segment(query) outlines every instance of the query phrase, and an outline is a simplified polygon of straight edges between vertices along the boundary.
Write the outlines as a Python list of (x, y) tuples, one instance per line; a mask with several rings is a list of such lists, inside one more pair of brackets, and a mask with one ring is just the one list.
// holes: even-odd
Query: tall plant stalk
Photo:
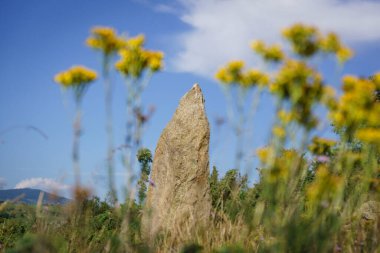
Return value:
[(72, 154), (73, 170), (75, 178), (75, 187), (79, 187), (80, 185), (80, 152), (79, 154), (80, 146), (81, 126), (81, 98), (77, 96), (75, 100), (75, 113), (73, 125), (73, 141)]
[(97, 75), (96, 72), (86, 68), (82, 66), (74, 66), (68, 70), (60, 73), (55, 76), (55, 82), (59, 83), (62, 87), (66, 89), (70, 89), (73, 91), (75, 106), (75, 114), (73, 124), (73, 137), (72, 156), (73, 168), (75, 179), (75, 185), (77, 189), (80, 185), (80, 156), (79, 151), (80, 147), (81, 125), (81, 106), (83, 97), (89, 83), (96, 79)]
[(107, 135), (107, 156), (106, 161), (107, 165), (108, 179), (109, 196), (112, 205), (116, 204), (117, 200), (117, 196), (115, 187), (114, 176), (114, 155), (113, 132), (113, 125), (112, 102), (112, 85), (110, 77), (110, 55), (103, 53), (103, 69), (104, 85), (105, 97), (104, 95), (105, 103), (106, 123), (105, 127)]

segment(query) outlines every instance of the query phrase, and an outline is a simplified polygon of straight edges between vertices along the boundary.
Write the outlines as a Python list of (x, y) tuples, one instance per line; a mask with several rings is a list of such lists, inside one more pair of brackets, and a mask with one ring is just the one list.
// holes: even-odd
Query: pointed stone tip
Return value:
[(192, 90), (196, 90), (198, 92), (202, 93), (201, 89), (198, 83), (195, 83), (192, 88)]
[(198, 83), (195, 83), (192, 88), (194, 89), (195, 88), (200, 89), (200, 87)]
[(192, 100), (194, 104), (195, 103), (201, 103), (203, 104), (205, 102), (203, 94), (201, 89), (198, 83), (195, 83), (189, 91), (181, 98), (181, 102), (186, 101)]

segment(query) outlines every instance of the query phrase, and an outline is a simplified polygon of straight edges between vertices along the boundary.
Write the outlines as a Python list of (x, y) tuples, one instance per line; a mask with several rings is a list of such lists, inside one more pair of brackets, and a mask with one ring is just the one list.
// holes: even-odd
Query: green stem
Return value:
[(112, 102), (112, 84), (110, 78), (109, 72), (109, 68), (110, 56), (105, 54), (103, 57), (103, 73), (104, 79), (105, 101), (106, 123), (106, 130), (108, 143), (107, 150), (107, 159), (108, 179), (109, 189), (111, 197), (112, 204), (116, 203), (117, 199), (114, 181), (114, 153), (113, 137)]
[(126, 179), (127, 184), (125, 191), (125, 196), (130, 202), (131, 196), (133, 191), (131, 191), (133, 176), (133, 137), (133, 128), (134, 124), (133, 117), (133, 111), (135, 94), (134, 87), (136, 84), (136, 79), (130, 79), (126, 78), (125, 82), (126, 88), (126, 117), (127, 121), (126, 126), (126, 137), (125, 142), (126, 148), (123, 159), (127, 174)]
[(80, 156), (79, 152), (80, 146), (81, 124), (81, 98), (80, 96), (76, 96), (75, 102), (76, 106), (76, 111), (74, 120), (73, 125), (73, 142), (72, 155), (73, 167), (75, 179), (75, 186), (78, 187), (80, 186)]
[(243, 88), (239, 87), (238, 92), (238, 97), (236, 107), (237, 105), (238, 122), (235, 129), (235, 132), (237, 140), (236, 144), (235, 161), (235, 168), (239, 170), (241, 165), (242, 160), (244, 156), (244, 135), (243, 133), (245, 125), (245, 118), (244, 105), (246, 93), (247, 92), (245, 88)]

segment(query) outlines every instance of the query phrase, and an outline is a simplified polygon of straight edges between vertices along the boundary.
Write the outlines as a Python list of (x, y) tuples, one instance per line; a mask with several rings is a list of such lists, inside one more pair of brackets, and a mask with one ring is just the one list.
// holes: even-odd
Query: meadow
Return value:
[[(322, 33), (315, 27), (300, 24), (296, 24), (283, 30), (282, 35), (286, 44), (269, 45), (259, 39), (251, 43), (252, 52), (262, 59), (264, 69), (252, 69), (242, 61), (231, 61), (214, 74), (226, 96), (230, 110), (229, 123), (238, 143), (245, 139), (244, 126), (256, 109), (263, 92), (271, 94), (276, 101), (275, 110), (276, 119), (271, 129), (271, 137), (267, 145), (255, 151), (261, 165), (257, 169), (260, 179), (252, 185), (242, 170), (243, 145), (237, 145), (235, 153), (229, 155), (236, 160), (236, 168), (230, 169), (221, 177), (217, 167), (210, 168), (209, 186), (213, 210), (208, 226), (189, 230), (183, 227), (175, 231), (164, 231), (152, 240), (145, 240), (141, 230), (141, 217), (148, 188), (151, 184), (149, 177), (154, 156), (151, 151), (140, 145), (144, 127), (149, 118), (149, 112), (144, 109), (141, 97), (155, 73), (163, 70), (164, 53), (144, 48), (145, 37), (141, 35), (129, 38), (118, 35), (114, 29), (107, 27), (95, 27), (87, 41), (87, 45), (102, 56), (102, 74), (82, 66), (75, 66), (56, 75), (55, 80), (62, 88), (73, 95), (73, 102), (76, 106), (76, 115), (73, 121), (72, 163), (75, 176), (75, 186), (72, 193), (72, 202), (64, 205), (43, 206), (41, 202), (34, 206), (9, 202), (0, 204), (0, 252), (287, 252), (380, 252), (380, 72), (367, 77), (350, 75), (341, 77), (341, 90), (335, 91), (333, 87), (327, 84), (315, 61), (322, 62), (328, 57), (333, 57), (339, 67), (353, 56), (353, 52), (341, 42), (336, 33)], [(105, 128), (108, 138), (107, 163), (109, 192), (105, 200), (92, 196), (90, 191), (81, 184), (80, 157), (82, 102), (93, 81), (101, 77), (104, 82), (104, 98), (107, 117)], [(124, 199), (119, 199), (115, 188), (114, 171), (115, 167), (111, 102), (112, 98), (112, 67), (125, 79), (126, 114), (125, 145), (122, 164), (131, 175), (125, 185)], [(337, 138), (328, 139), (318, 135), (318, 128), (323, 121), (332, 126)], [(139, 168), (139, 175), (134, 175), (135, 168)], [(120, 56), (115, 63), (115, 56)]]

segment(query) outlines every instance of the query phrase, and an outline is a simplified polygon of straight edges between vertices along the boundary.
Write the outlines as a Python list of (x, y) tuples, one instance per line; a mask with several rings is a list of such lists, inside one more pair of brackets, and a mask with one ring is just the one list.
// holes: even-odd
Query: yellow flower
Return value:
[(147, 55), (148, 66), (152, 72), (155, 72), (161, 70), (163, 67), (163, 59), (164, 55), (163, 52), (159, 51), (146, 51)]
[(346, 120), (345, 114), (342, 112), (330, 112), (329, 117), (332, 121), (333, 123), (334, 121), (335, 126), (340, 127), (341, 127), (345, 124)]
[(269, 82), (269, 76), (266, 74), (260, 71), (255, 69), (250, 69), (252, 70), (248, 70), (246, 73), (242, 73), (242, 78), (240, 82), (243, 87), (249, 87), (257, 85), (264, 86), (268, 84)]
[(329, 139), (317, 137), (314, 137), (310, 146), (309, 144), (309, 150), (315, 155), (330, 155), (332, 151), (332, 147), (336, 144), (336, 141)]
[(380, 124), (378, 119), (380, 114), (380, 103), (377, 102), (377, 85), (373, 80), (367, 79), (360, 79), (354, 76), (344, 76), (342, 83), (343, 94), (340, 98), (336, 107), (331, 111), (330, 116), (333, 120), (333, 123), (339, 128), (345, 126), (351, 129), (365, 125), (368, 127), (380, 127)]
[(278, 98), (289, 102), (291, 107), (291, 111), (293, 115), (292, 120), (296, 121), (307, 128), (311, 128), (316, 125), (317, 121), (312, 112), (313, 106), (322, 100), (324, 88), (320, 74), (308, 66), (303, 61), (287, 60), (275, 77), (274, 82), (270, 84), (270, 91), (275, 94)]
[(315, 54), (318, 50), (320, 40), (320, 36), (319, 32), (315, 27), (309, 26), (304, 25), (299, 23), (294, 25), (291, 27), (283, 30), (283, 35), (291, 44), (293, 51), (299, 55), (305, 57), (309, 57)]
[(338, 37), (335, 33), (329, 33), (325, 38), (321, 39), (320, 46), (323, 51), (329, 53), (335, 53), (338, 60), (338, 62), (342, 64), (351, 58), (352, 58), (353, 54), (352, 50), (342, 44)]
[(251, 47), (255, 52), (261, 56), (262, 56), (265, 61), (270, 61), (277, 62), (282, 61), (285, 57), (280, 45), (278, 45), (266, 46), (264, 42), (260, 41), (254, 41), (253, 43), (252, 41)]
[(331, 110), (334, 110), (337, 106), (337, 101), (335, 96), (336, 94), (336, 92), (334, 88), (330, 86), (324, 86), (323, 89), (323, 94), (321, 100), (321, 102)]
[(338, 60), (341, 64), (345, 62), (351, 58), (352, 58), (354, 54), (352, 50), (347, 47), (342, 47), (337, 51), (336, 55)]
[(307, 195), (310, 202), (313, 205), (322, 203), (322, 201), (326, 201), (328, 205), (329, 204), (340, 196), (341, 191), (342, 193), (343, 180), (340, 176), (334, 175), (330, 172), (325, 164), (321, 164), (317, 169), (315, 180), (307, 189)]
[(119, 55), (121, 56), (120, 60), (115, 64), (115, 68), (120, 72), (126, 76), (131, 76), (135, 78), (139, 78), (140, 77), (147, 66), (147, 60), (146, 55), (142, 49), (137, 49), (131, 50), (127, 48), (126, 48), (119, 50)]
[(372, 76), (372, 81), (375, 83), (376, 89), (377, 90), (379, 91), (380, 89), (380, 72), (376, 73)]
[(117, 52), (118, 50), (126, 45), (126, 43), (125, 39), (118, 37), (115, 30), (113, 28), (107, 27), (94, 27), (91, 31), (91, 35), (87, 40), (86, 42), (88, 46), (97, 50), (101, 50), (102, 51), (107, 55)]
[(260, 40), (256, 40), (251, 43), (251, 48), (256, 52), (261, 52), (265, 51), (265, 49), (266, 47), (264, 42)]
[(292, 149), (284, 149), (276, 154), (274, 147), (264, 147), (256, 150), (256, 153), (260, 161), (262, 166), (263, 178), (270, 183), (277, 183), (280, 181), (285, 181), (294, 173), (305, 165), (305, 160), (296, 150)]
[(336, 53), (341, 47), (341, 43), (338, 37), (335, 33), (329, 33), (325, 38), (321, 39), (320, 44), (321, 47), (323, 51), (330, 53)]
[(230, 62), (227, 66), (227, 69), (232, 73), (237, 73), (241, 71), (244, 67), (245, 64), (244, 61), (234, 61)]
[(273, 148), (269, 147), (264, 147), (256, 150), (256, 153), (259, 159), (263, 164), (267, 163), (270, 158), (273, 158), (274, 152)]
[(317, 118), (313, 112), (316, 105), (321, 103), (332, 109), (337, 108), (337, 103), (334, 95), (334, 91), (330, 86), (325, 86), (321, 74), (309, 66), (304, 61), (294, 60), (286, 60), (275, 76), (274, 81), (269, 86), (269, 90), (281, 100), (285, 101), (289, 104), (292, 115), (291, 120), (296, 122), (308, 129), (315, 127), (318, 122)]
[(215, 74), (215, 78), (219, 80), (221, 82), (225, 84), (229, 84), (232, 83), (233, 80), (231, 75), (228, 74), (226, 68), (222, 68)]
[(305, 162), (304, 161), (302, 157), (296, 150), (292, 149), (285, 149), (281, 151), (280, 155), (274, 158), (274, 162), (273, 163), (269, 165), (268, 172), (268, 178), (269, 182), (274, 183), (280, 181), (287, 180), (291, 174), (293, 172), (299, 168), (303, 166), (301, 165)]
[(314, 72), (304, 63), (299, 61), (289, 60), (282, 67), (279, 71), (274, 81), (271, 85), (271, 90), (277, 95), (281, 98), (286, 99), (290, 99), (295, 102), (301, 98), (305, 94), (302, 94), (302, 90), (304, 90), (303, 86), (307, 86), (310, 76)]
[(131, 49), (134, 49), (143, 47), (145, 40), (145, 36), (141, 34), (139, 35), (138, 35), (127, 40), (127, 47)]
[(360, 140), (367, 143), (380, 144), (380, 129), (378, 128), (364, 128), (356, 131), (355, 137)]
[(224, 84), (228, 84), (239, 85), (244, 88), (248, 88), (257, 85), (264, 86), (269, 83), (269, 76), (261, 71), (255, 69), (251, 69), (245, 72), (243, 70), (245, 63), (242, 61), (232, 61), (222, 68), (216, 73), (215, 78)]
[(93, 81), (97, 78), (97, 76), (96, 72), (83, 66), (73, 66), (73, 67), (69, 69), (66, 71), (58, 73), (54, 78), (54, 81), (68, 88), (69, 87), (73, 87), (82, 85), (87, 84)]
[[(164, 54), (159, 51), (152, 51), (146, 50), (140, 47), (126, 47), (118, 51), (121, 57), (119, 61), (115, 63), (115, 68), (125, 76), (131, 76), (134, 78), (138, 78), (142, 75), (144, 71), (149, 69), (150, 71), (155, 72), (161, 70), (163, 67), (163, 60)], [(136, 36), (136, 40), (134, 40), (134, 46), (136, 46), (142, 41), (138, 42)]]
[(350, 75), (346, 75), (348, 76), (344, 76), (342, 80), (342, 87), (343, 91), (348, 92), (350, 92), (354, 90), (359, 80), (357, 77)]
[(291, 27), (284, 30), (283, 35), (290, 43), (294, 52), (299, 55), (303, 57), (310, 57), (314, 55), (320, 51), (328, 53), (335, 54), (337, 59), (340, 64), (343, 64), (353, 56), (353, 53), (351, 49), (342, 44), (338, 36), (334, 33), (328, 33), (325, 37), (320, 33), (318, 29), (312, 26), (308, 26), (301, 24), (296, 24)]
[(288, 112), (284, 110), (280, 110), (277, 114), (278, 117), (282, 123), (286, 125), (287, 124), (293, 120), (294, 118), (293, 114), (290, 112)]
[(275, 126), (274, 128), (273, 126), (272, 132), (274, 135), (281, 139), (283, 139), (286, 135), (286, 131), (283, 127), (279, 126)]
[(223, 69), (222, 67), (216, 74), (215, 77), (224, 84), (239, 84), (242, 80), (242, 70), (244, 66), (245, 65), (243, 61), (232, 61), (226, 65)]

